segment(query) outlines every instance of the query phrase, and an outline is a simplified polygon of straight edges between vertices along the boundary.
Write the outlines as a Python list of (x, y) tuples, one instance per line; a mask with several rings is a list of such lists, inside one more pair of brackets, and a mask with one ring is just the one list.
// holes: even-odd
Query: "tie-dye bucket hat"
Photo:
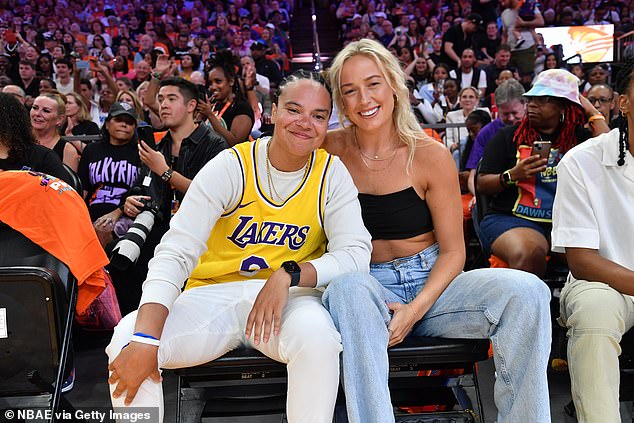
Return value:
[(579, 97), (579, 79), (571, 73), (562, 69), (551, 69), (539, 73), (531, 89), (523, 95), (526, 97), (535, 97), (546, 96), (564, 98), (582, 107)]

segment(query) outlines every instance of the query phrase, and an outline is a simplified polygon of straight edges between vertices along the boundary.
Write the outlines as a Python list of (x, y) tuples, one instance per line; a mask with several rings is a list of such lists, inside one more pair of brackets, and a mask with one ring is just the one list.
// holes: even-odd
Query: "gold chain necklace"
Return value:
[[(374, 172), (382, 171), (390, 167), (395, 157), (399, 147), (395, 147), (394, 150), (390, 156), (384, 158), (380, 158), (376, 156), (373, 158), (368, 156), (364, 154), (357, 139), (356, 126), (353, 130), (354, 134), (354, 140), (359, 152), (359, 155), (364, 165), (371, 171), (376, 171)], [(373, 161), (383, 161), (390, 160), (385, 167), (378, 169), (372, 168), (366, 160), (367, 159)]]
[[(282, 203), (286, 202), (290, 196), (297, 190), (295, 188), (288, 197), (284, 198), (278, 193), (273, 182), (273, 179), (271, 175), (271, 170), (272, 164), (270, 163), (269, 154), (270, 145), (272, 140), (269, 141), (266, 147), (266, 165), (267, 177), (269, 192), (273, 200)], [(299, 184), (301, 184), (305, 178), (308, 171), (308, 161), (304, 167), (304, 174), (301, 179)]]
[(356, 127), (354, 127), (354, 140), (356, 145), (359, 150), (361, 156), (364, 157), (369, 160), (376, 161), (383, 161), (391, 159), (395, 156), (398, 149), (396, 146), (393, 151), (389, 156), (382, 158), (380, 158), (377, 154), (373, 157), (366, 155), (361, 148), (357, 138)]

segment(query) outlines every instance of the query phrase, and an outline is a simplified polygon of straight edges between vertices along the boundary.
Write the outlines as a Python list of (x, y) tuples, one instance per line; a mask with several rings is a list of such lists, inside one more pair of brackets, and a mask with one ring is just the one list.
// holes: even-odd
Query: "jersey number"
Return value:
[(270, 267), (264, 258), (257, 256), (253, 255), (245, 259), (241, 262), (240, 269), (239, 273), (243, 276), (252, 277), (257, 274), (261, 270), (270, 268)]

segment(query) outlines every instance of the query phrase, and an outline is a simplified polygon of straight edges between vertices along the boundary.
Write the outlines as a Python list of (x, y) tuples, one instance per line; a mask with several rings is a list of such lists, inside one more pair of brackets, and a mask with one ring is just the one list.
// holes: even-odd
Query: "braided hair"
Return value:
[[(623, 166), (625, 163), (625, 158), (626, 152), (629, 148), (629, 141), (628, 122), (627, 118), (622, 111), (619, 111), (619, 115), (617, 119), (616, 118), (619, 131), (619, 158), (617, 162), (618, 166)], [(629, 56), (626, 60), (622, 68), (619, 72), (617, 78), (617, 90), (620, 95), (627, 94), (631, 90), (630, 86), (634, 75), (634, 56)]]
[[(562, 99), (565, 103), (563, 113), (564, 119), (562, 124), (562, 128), (553, 144), (559, 146), (559, 150), (562, 154), (566, 152), (576, 145), (575, 129), (583, 125), (585, 121), (584, 113), (582, 108), (576, 104), (568, 100)], [(540, 138), (538, 133), (531, 125), (527, 114), (522, 120), (515, 133), (514, 139), (517, 146), (524, 145), (533, 146), (533, 141)]]

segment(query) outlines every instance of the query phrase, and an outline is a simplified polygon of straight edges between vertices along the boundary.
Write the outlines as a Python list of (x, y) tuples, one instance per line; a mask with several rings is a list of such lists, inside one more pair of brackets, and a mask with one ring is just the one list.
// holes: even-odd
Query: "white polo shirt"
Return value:
[(614, 129), (608, 133), (589, 140), (574, 148), (565, 154), (557, 167), (558, 183), (553, 209), (552, 251), (563, 253), (566, 247), (594, 249), (603, 257), (631, 270), (634, 270), (634, 187), (634, 157), (626, 150), (625, 163), (622, 167), (617, 165), (619, 153), (619, 129)]

